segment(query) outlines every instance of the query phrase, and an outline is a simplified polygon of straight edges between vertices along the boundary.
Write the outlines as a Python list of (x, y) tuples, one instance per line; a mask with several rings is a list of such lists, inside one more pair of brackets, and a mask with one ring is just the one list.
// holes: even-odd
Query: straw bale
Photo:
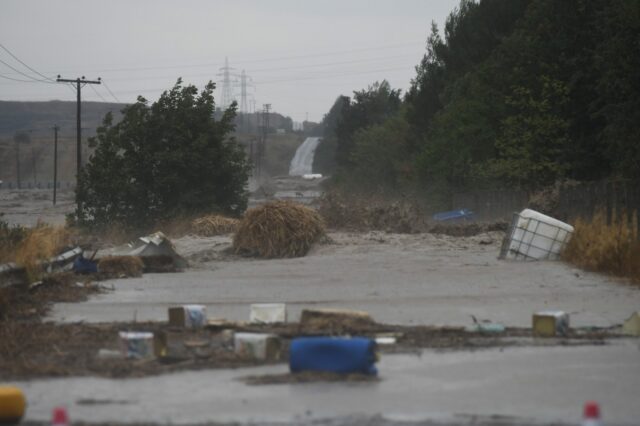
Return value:
[(324, 234), (324, 224), (319, 214), (315, 211), (305, 206), (289, 201), (273, 201), (249, 210), (245, 214), (234, 237), (233, 245), (235, 253), (268, 258), (276, 258), (297, 257), (306, 255), (313, 243), (317, 242)]
[(144, 266), (143, 261), (138, 256), (110, 256), (99, 259), (98, 264), (98, 270), (101, 275), (112, 278), (133, 277), (140, 277), (142, 274)]
[(300, 321), (300, 331), (306, 334), (328, 334), (330, 335), (343, 334), (354, 332), (361, 332), (369, 329), (375, 325), (375, 322), (367, 312), (341, 309), (306, 309), (302, 311)]
[(232, 233), (236, 231), (240, 222), (238, 219), (230, 218), (219, 215), (210, 215), (195, 219), (192, 223), (192, 232), (197, 235), (206, 237)]

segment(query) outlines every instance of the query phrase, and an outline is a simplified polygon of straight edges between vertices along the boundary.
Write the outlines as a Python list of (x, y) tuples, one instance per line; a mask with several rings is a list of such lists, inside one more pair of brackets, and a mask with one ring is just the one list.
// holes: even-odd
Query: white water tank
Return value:
[(560, 253), (570, 238), (574, 230), (572, 226), (551, 217), (530, 209), (526, 209), (515, 214), (510, 231), (503, 243), (500, 258), (540, 260), (545, 259), (555, 260), (559, 258)]

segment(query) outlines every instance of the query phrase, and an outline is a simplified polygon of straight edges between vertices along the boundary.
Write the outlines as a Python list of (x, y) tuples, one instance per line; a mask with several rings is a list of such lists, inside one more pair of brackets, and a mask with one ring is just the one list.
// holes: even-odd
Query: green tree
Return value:
[(401, 104), (400, 91), (392, 89), (387, 81), (383, 79), (382, 83), (377, 82), (370, 86), (366, 90), (356, 91), (351, 102), (343, 106), (336, 128), (335, 134), (337, 138), (336, 159), (338, 166), (346, 170), (351, 169), (354, 165), (351, 157), (354, 146), (354, 136), (357, 131), (376, 124), (380, 124), (398, 112)]
[(557, 180), (564, 177), (570, 165), (565, 161), (569, 138), (569, 120), (559, 113), (568, 101), (568, 89), (564, 83), (542, 76), (540, 89), (536, 94), (533, 88), (517, 87), (513, 89), (513, 96), (508, 97), (506, 102), (513, 110), (502, 122), (501, 133), (496, 142), (497, 156), (491, 163), (489, 174), (493, 177), (513, 186), (529, 189), (552, 184)]
[(409, 125), (402, 114), (397, 114), (383, 123), (359, 130), (354, 136), (354, 150), (352, 154), (352, 160), (355, 166), (352, 172), (354, 178), (362, 188), (378, 188), (382, 187), (393, 188), (411, 180), (413, 171), (411, 159), (407, 154), (406, 142), (409, 134)]
[(594, 61), (598, 74), (596, 86), (598, 96), (591, 104), (595, 117), (604, 121), (604, 125), (598, 141), (603, 145), (605, 157), (611, 161), (614, 173), (626, 178), (640, 179), (640, 80), (638, 76), (640, 66), (640, 1), (611, 0), (605, 10), (598, 15), (599, 20), (598, 43), (595, 50)]
[(123, 119), (115, 125), (109, 113), (91, 143), (97, 149), (82, 171), (76, 194), (77, 202), (84, 208), (76, 213), (76, 219), (82, 224), (103, 226), (115, 223), (130, 227), (147, 229), (158, 221), (177, 217), (181, 215), (213, 211), (234, 215), (240, 214), (247, 206), (246, 184), (250, 170), (243, 149), (228, 135), (232, 131), (236, 107), (234, 103), (217, 122), (214, 118), (215, 105), (213, 96), (214, 84), (210, 81), (199, 94), (197, 87), (190, 85), (184, 86), (179, 78), (174, 87), (164, 92), (156, 102), (150, 105), (143, 97), (123, 110)]

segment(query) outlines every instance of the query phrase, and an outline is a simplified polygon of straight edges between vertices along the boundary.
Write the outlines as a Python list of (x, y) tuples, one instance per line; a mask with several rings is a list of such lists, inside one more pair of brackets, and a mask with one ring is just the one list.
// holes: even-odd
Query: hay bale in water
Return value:
[(142, 274), (144, 266), (143, 261), (138, 256), (110, 256), (99, 259), (98, 264), (98, 271), (100, 275), (106, 278), (140, 277)]
[(301, 312), (300, 327), (300, 332), (307, 334), (320, 334), (337, 335), (362, 332), (371, 329), (375, 324), (374, 320), (367, 312), (341, 309), (306, 309)]
[(214, 236), (236, 232), (239, 224), (240, 220), (219, 215), (209, 215), (194, 220), (191, 227), (194, 234), (201, 236), (206, 236), (204, 237)]
[(317, 242), (324, 233), (324, 224), (319, 214), (315, 211), (303, 205), (288, 201), (273, 201), (247, 211), (234, 237), (233, 246), (236, 253), (268, 258), (274, 258), (297, 257), (306, 255), (313, 243)]

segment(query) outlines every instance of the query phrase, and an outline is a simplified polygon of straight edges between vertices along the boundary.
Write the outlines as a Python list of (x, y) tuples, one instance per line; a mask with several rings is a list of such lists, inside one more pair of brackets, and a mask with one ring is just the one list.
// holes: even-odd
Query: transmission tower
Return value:
[(225, 57), (225, 66), (219, 69), (222, 71), (216, 75), (222, 77), (221, 98), (220, 107), (224, 110), (233, 102), (234, 98), (233, 94), (232, 81), (231, 79), (233, 75), (231, 71), (235, 69), (229, 67), (228, 58), (229, 57)]

